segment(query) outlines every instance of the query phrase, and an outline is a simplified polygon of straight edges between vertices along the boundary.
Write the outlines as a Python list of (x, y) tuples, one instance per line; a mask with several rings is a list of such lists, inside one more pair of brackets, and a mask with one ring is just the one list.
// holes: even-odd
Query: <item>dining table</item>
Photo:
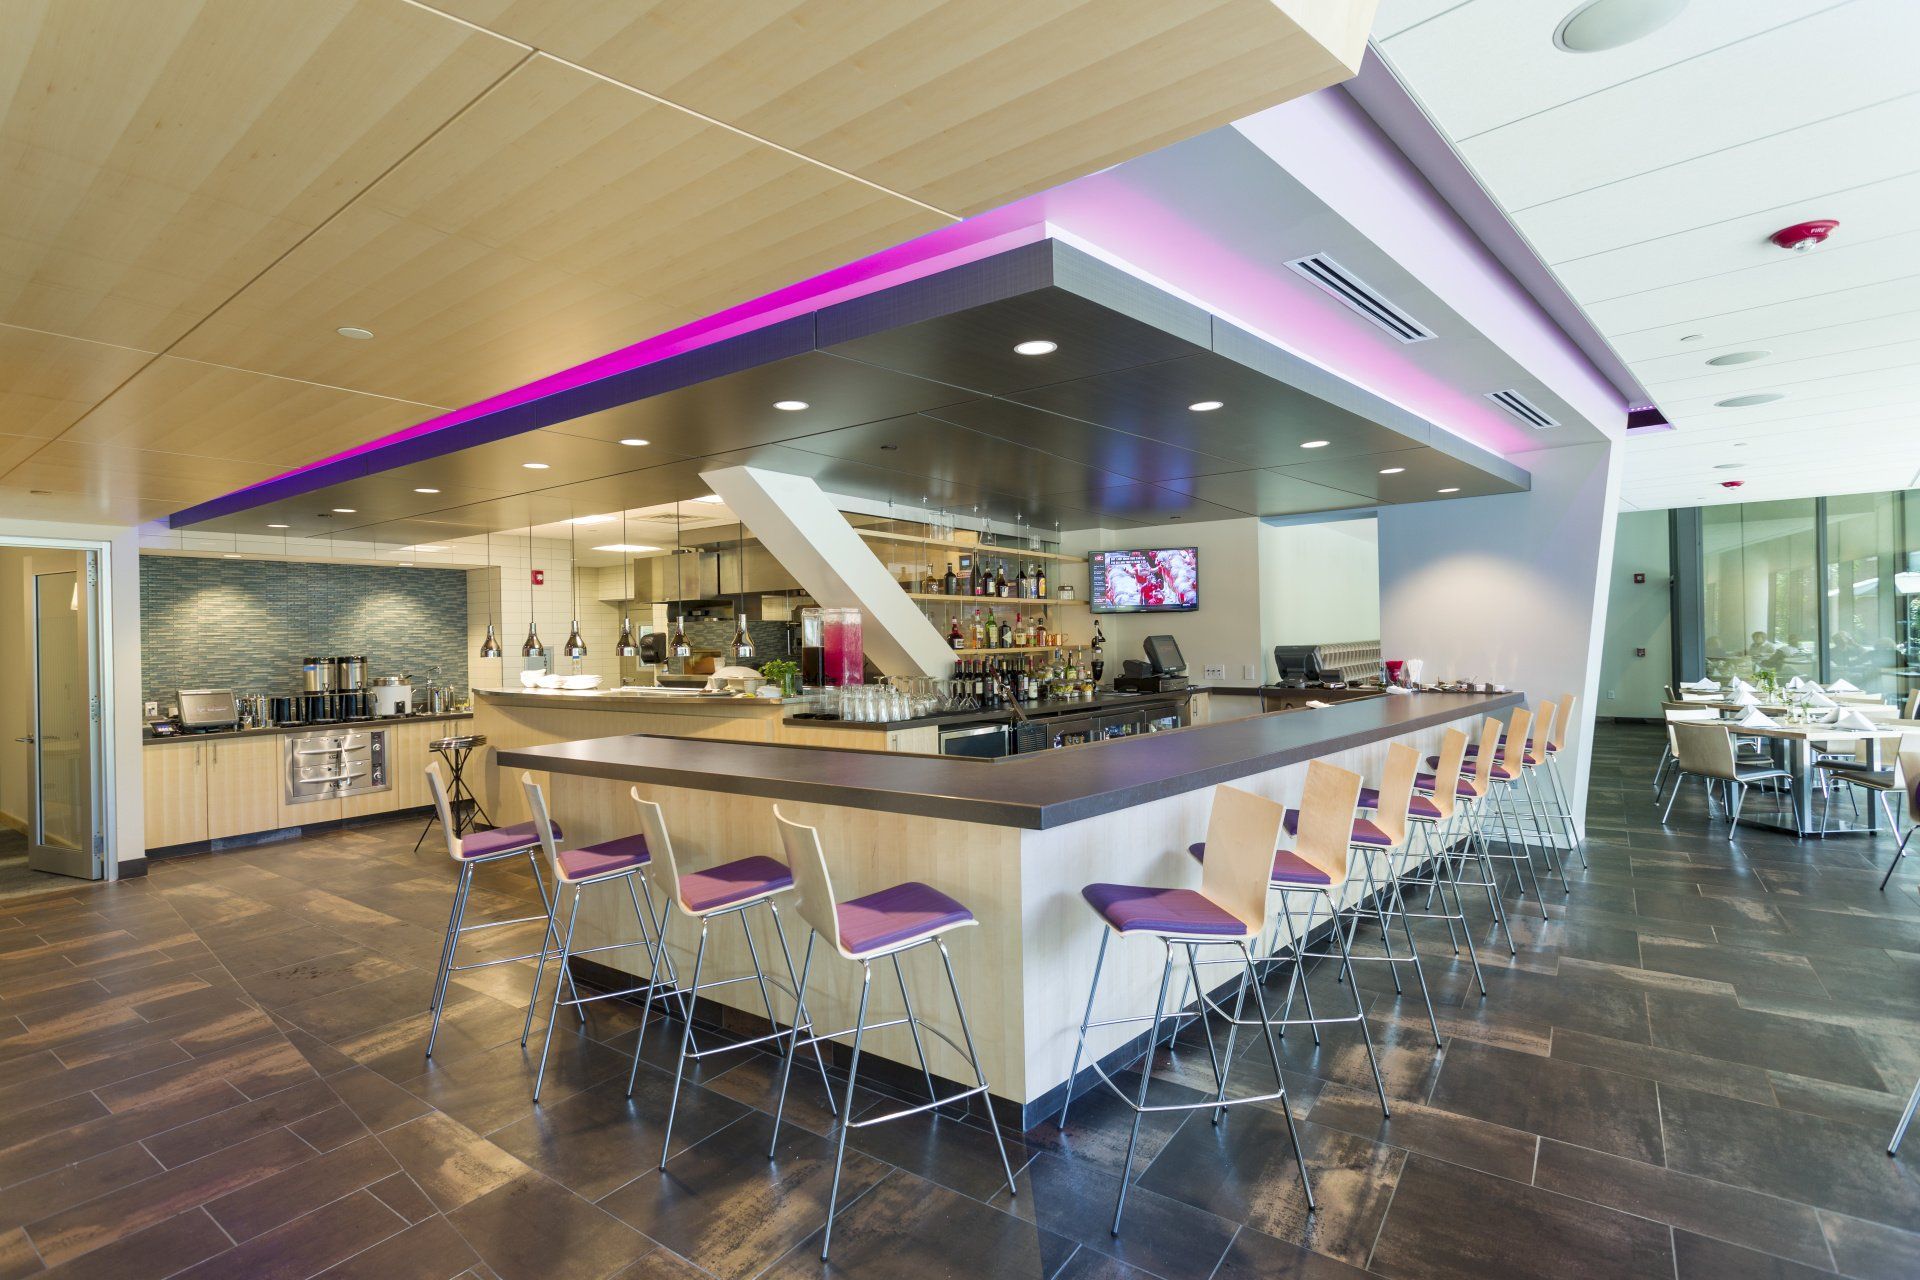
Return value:
[(1764, 740), (1776, 766), (1789, 773), (1795, 819), (1791, 823), (1741, 814), (1742, 825), (1764, 827), (1801, 837), (1816, 836), (1872, 835), (1881, 829), (1878, 806), (1865, 805), (1865, 823), (1843, 820), (1831, 824), (1814, 821), (1813, 804), (1819, 773), (1817, 752), (1824, 748), (1830, 751), (1843, 744), (1857, 748), (1864, 741), (1870, 745), (1865, 763), (1874, 769), (1889, 767), (1884, 760), (1885, 744), (1909, 734), (1920, 734), (1920, 720), (1899, 719), (1895, 708), (1884, 708), (1891, 716), (1873, 716), (1874, 728), (1867, 730), (1819, 724), (1778, 723), (1769, 725), (1742, 725), (1738, 718), (1751, 708), (1738, 707), (1721, 718), (1737, 737)]

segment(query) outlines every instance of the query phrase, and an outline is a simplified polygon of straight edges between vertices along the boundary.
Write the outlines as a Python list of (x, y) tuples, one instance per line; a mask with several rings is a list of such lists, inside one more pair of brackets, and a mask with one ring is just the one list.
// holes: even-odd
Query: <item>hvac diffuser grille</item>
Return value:
[(1350, 309), (1403, 343), (1426, 341), (1438, 335), (1408, 315), (1327, 255), (1317, 254), (1287, 262), (1287, 266)]
[(1530, 428), (1541, 429), (1559, 427), (1560, 423), (1535, 405), (1517, 391), (1511, 389), (1486, 393), (1486, 397), (1505, 410), (1512, 416)]

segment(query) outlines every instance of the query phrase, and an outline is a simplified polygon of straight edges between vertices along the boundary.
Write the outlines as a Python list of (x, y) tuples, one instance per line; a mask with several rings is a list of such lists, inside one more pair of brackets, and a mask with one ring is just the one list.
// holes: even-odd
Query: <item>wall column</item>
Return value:
[(1607, 442), (1522, 453), (1509, 459), (1532, 474), (1532, 489), (1525, 493), (1383, 507), (1378, 510), (1383, 656), (1425, 659), (1425, 678), (1472, 678), (1503, 683), (1535, 702), (1575, 693), (1581, 700), (1565, 757), (1576, 820), (1583, 825), (1619, 486), (1618, 445)]

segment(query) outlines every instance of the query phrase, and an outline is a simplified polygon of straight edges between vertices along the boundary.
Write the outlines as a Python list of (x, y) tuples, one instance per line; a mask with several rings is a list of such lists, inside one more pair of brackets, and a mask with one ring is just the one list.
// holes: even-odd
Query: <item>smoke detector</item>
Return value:
[(1824, 242), (1839, 225), (1839, 221), (1832, 219), (1816, 219), (1795, 224), (1775, 232), (1769, 238), (1770, 242), (1779, 247), (1799, 252), (1804, 252)]

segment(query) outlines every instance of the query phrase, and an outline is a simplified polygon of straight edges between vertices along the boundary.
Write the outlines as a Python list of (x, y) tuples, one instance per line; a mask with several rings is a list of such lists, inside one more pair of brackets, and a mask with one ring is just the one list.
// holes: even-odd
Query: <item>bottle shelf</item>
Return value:
[(890, 533), (868, 528), (856, 528), (855, 532), (865, 538), (908, 545), (931, 547), (970, 553), (979, 553), (1013, 559), (1026, 559), (1085, 565), (1087, 557), (1008, 546), (999, 546), (987, 543), (964, 543), (919, 535)]
[(1024, 655), (1051, 653), (1090, 646), (1065, 644), (1057, 646), (990, 648), (973, 648), (957, 649), (952, 651), (957, 659), (976, 656)]
[(943, 593), (906, 592), (907, 597), (916, 601), (943, 602), (952, 605), (965, 605), (970, 602), (975, 607), (1085, 607), (1087, 602), (1079, 599), (1066, 600), (1053, 597), (1033, 598), (961, 595), (947, 595)]

